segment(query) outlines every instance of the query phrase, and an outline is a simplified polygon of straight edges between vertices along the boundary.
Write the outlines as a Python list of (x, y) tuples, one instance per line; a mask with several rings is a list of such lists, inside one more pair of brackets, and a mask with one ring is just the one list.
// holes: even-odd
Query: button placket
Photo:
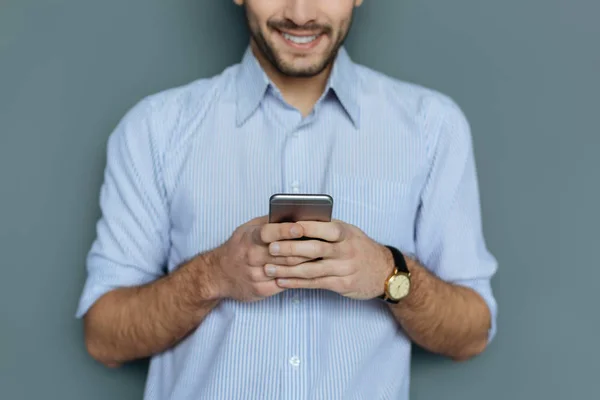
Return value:
[(284, 159), (285, 176), (284, 177), (285, 191), (289, 193), (295, 193), (297, 194), (302, 192), (302, 173), (304, 172), (301, 167), (302, 165), (302, 149), (305, 144), (302, 138), (297, 134), (297, 130), (289, 133), (286, 141)]

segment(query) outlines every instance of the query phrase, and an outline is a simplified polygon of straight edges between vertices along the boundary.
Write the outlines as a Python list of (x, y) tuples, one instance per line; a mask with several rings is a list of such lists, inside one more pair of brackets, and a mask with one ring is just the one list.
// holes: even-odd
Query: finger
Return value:
[(276, 241), (297, 239), (303, 236), (303, 231), (301, 226), (296, 223), (267, 223), (255, 231), (256, 237), (256, 243), (263, 243), (268, 244)]
[(282, 241), (269, 244), (269, 251), (272, 256), (299, 257), (304, 257), (312, 259), (321, 258), (334, 258), (337, 253), (337, 244), (330, 243), (318, 240), (303, 240), (299, 241), (295, 240), (289, 241)]
[(264, 267), (265, 264), (271, 264), (291, 266), (314, 260), (314, 258), (295, 256), (272, 256), (266, 246), (262, 245), (252, 246), (247, 253), (247, 261), (250, 266), (255, 267)]
[(267, 247), (263, 245), (252, 245), (247, 251), (247, 262), (249, 266), (256, 267), (262, 267), (272, 259), (272, 258)]
[(334, 291), (340, 293), (337, 289), (339, 285), (339, 280), (343, 278), (332, 276), (328, 276), (324, 277), (306, 279), (290, 278), (277, 279), (276, 282), (279, 287), (286, 289), (322, 289)]
[(341, 273), (345, 271), (337, 266), (341, 263), (336, 263), (329, 260), (323, 260), (321, 261), (309, 262), (294, 266), (287, 266), (267, 264), (264, 269), (265, 275), (274, 278), (293, 278), (310, 279), (329, 276), (345, 276)]
[(305, 221), (299, 221), (297, 224), (301, 226), (305, 237), (320, 239), (330, 242), (338, 242), (343, 240), (344, 234), (344, 224), (336, 220), (331, 222)]
[(252, 292), (254, 296), (261, 298), (266, 298), (280, 293), (286, 289), (278, 285), (275, 280), (271, 280), (268, 282), (262, 282), (255, 284)]
[(272, 281), (274, 278), (266, 275), (264, 267), (250, 267), (249, 271), (248, 272), (250, 280), (257, 283), (262, 282)]
[(268, 264), (278, 265), (285, 266), (295, 266), (307, 262), (315, 260), (307, 257), (298, 257), (294, 256), (290, 257), (278, 256), (280, 257), (272, 257), (268, 260)]

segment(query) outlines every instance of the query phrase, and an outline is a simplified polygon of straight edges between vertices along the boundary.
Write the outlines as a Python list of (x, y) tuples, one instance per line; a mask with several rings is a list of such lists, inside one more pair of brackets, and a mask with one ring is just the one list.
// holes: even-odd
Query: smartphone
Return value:
[(333, 199), (330, 195), (324, 194), (275, 194), (270, 197), (269, 204), (269, 223), (275, 223), (305, 221), (311, 221), (330, 222), (332, 217), (333, 205)]

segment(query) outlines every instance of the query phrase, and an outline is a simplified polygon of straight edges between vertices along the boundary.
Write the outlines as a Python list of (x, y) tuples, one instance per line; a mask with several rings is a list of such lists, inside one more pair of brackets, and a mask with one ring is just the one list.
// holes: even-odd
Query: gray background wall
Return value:
[[(485, 230), (490, 247), (502, 263), (494, 284), (500, 308), (498, 337), (486, 353), (466, 363), (458, 364), (415, 350), (412, 399), (588, 399), (600, 397), (597, 361), (600, 357), (597, 287), (600, 274), (596, 252), (599, 246), (599, 160), (593, 156), (600, 143), (599, 115), (600, 71), (600, 3), (590, 0), (369, 0), (358, 12), (348, 47), (355, 60), (397, 77), (430, 86), (451, 95), (462, 106), (472, 124), (481, 185)], [(93, 237), (99, 210), (97, 204), (108, 135), (127, 108), (147, 94), (216, 73), (240, 59), (247, 40), (242, 15), (228, 0), (127, 0), (46, 0), (0, 0), (0, 399), (141, 399), (146, 365), (142, 361), (117, 370), (108, 370), (93, 362), (84, 350), (81, 322), (72, 318), (84, 278), (83, 261)]]

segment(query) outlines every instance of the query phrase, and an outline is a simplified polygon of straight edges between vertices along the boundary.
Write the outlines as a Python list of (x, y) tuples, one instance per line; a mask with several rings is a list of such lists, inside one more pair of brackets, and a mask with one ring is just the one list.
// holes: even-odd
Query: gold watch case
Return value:
[(385, 286), (386, 297), (394, 301), (399, 301), (408, 295), (410, 291), (410, 273), (401, 272), (396, 269), (395, 268), (394, 272), (388, 279)]

